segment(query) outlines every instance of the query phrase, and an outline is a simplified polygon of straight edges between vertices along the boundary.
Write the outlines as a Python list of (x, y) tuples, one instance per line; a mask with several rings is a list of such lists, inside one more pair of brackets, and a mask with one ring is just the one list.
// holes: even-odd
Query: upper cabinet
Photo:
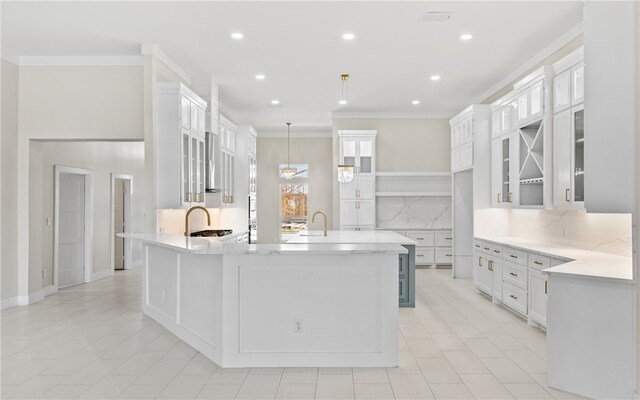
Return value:
[(339, 131), (340, 155), (340, 164), (354, 166), (354, 177), (350, 182), (340, 183), (340, 230), (372, 230), (375, 226), (375, 145), (376, 131), (345, 130)]
[(584, 148), (585, 140), (584, 117), (584, 65), (582, 48), (554, 64), (554, 106), (553, 129), (553, 206), (562, 208), (571, 207), (584, 208), (585, 193), (584, 176)]
[(451, 168), (452, 172), (462, 171), (474, 167), (474, 145), (476, 132), (482, 129), (487, 130), (490, 110), (490, 106), (474, 105), (468, 108), (450, 120), (451, 132)]
[(157, 208), (182, 208), (205, 204), (205, 115), (207, 104), (191, 90), (181, 83), (156, 83), (155, 89), (156, 109), (155, 115), (157, 132), (156, 143), (157, 152), (155, 157), (162, 162), (157, 162), (156, 186), (157, 196)]
[(537, 70), (516, 84), (513, 91), (492, 105), (492, 123), (499, 126), (492, 126), (491, 165), (491, 204), (495, 207), (540, 208), (548, 205), (551, 192), (551, 184), (546, 180), (545, 171), (551, 171), (550, 156), (550, 127), (552, 123), (549, 113), (544, 112), (550, 108), (551, 98), (547, 92), (553, 76), (550, 67), (544, 67)]
[(220, 134), (221, 180), (221, 199), (223, 207), (234, 204), (235, 172), (236, 131), (236, 126), (224, 116), (220, 115), (220, 123), (219, 130)]

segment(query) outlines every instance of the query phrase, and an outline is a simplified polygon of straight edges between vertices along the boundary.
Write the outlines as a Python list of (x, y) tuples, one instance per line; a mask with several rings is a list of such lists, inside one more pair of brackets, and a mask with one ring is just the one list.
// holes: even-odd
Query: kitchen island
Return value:
[(128, 238), (143, 241), (145, 254), (143, 301), (143, 311), (174, 334), (222, 367), (392, 367), (398, 365), (398, 256), (408, 251), (399, 244), (301, 244), (257, 245), (235, 244), (212, 238), (208, 239), (156, 234), (124, 234)]
[(407, 254), (399, 254), (399, 307), (415, 307), (415, 250), (416, 242), (406, 237), (395, 232), (389, 231), (372, 230), (368, 231), (357, 231), (339, 230), (337, 231), (327, 231), (325, 236), (324, 231), (304, 231), (299, 233), (294, 237), (286, 242), (290, 244), (396, 244), (401, 245), (407, 249)]

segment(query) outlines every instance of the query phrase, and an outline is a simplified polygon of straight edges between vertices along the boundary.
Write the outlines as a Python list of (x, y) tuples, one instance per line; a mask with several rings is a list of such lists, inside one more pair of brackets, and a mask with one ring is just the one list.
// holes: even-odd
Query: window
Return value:
[[(280, 222), (280, 238), (282, 242), (285, 242), (299, 232), (307, 229), (308, 215), (308, 185), (308, 164), (291, 164), (290, 167), (295, 168), (297, 172), (291, 179), (286, 179), (280, 174), (279, 194)], [(280, 170), (288, 165), (280, 164)]]

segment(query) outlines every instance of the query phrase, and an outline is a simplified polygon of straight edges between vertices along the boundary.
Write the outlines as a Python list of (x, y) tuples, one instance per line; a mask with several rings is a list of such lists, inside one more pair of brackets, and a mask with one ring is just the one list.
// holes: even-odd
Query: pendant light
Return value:
[(341, 74), (341, 96), (339, 102), (339, 104), (344, 105), (346, 105), (348, 101), (348, 86), (349, 74)]
[(347, 183), (352, 181), (354, 177), (354, 165), (350, 165), (342, 164), (338, 166), (338, 182), (341, 183)]
[(281, 168), (281, 175), (286, 179), (290, 179), (295, 175), (297, 174), (297, 168), (293, 167), (290, 166), (290, 127), (291, 123), (289, 121), (287, 124), (286, 122), (287, 128), (287, 165), (288, 166)]

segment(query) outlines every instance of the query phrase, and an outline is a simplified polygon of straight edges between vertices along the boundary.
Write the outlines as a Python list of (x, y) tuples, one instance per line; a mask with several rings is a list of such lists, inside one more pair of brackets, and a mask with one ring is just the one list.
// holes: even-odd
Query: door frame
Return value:
[(54, 165), (54, 243), (53, 260), (54, 280), (53, 285), (56, 291), (58, 290), (59, 267), (58, 263), (59, 243), (59, 214), (60, 196), (59, 187), (61, 174), (72, 174), (84, 176), (85, 191), (84, 202), (84, 260), (83, 283), (91, 282), (91, 276), (93, 256), (93, 197), (94, 193), (93, 184), (93, 171), (91, 170), (74, 167), (59, 165)]
[[(115, 212), (114, 208), (115, 200), (115, 182), (117, 178), (125, 181), (124, 215), (125, 225), (124, 233), (131, 233), (131, 212), (133, 181), (133, 176), (125, 174), (111, 173), (110, 176), (110, 266), (112, 271), (115, 272), (115, 231), (114, 227), (115, 217)], [(125, 240), (124, 245), (124, 253), (125, 257), (124, 262), (124, 270), (132, 269), (132, 257), (133, 247), (132, 240)]]

